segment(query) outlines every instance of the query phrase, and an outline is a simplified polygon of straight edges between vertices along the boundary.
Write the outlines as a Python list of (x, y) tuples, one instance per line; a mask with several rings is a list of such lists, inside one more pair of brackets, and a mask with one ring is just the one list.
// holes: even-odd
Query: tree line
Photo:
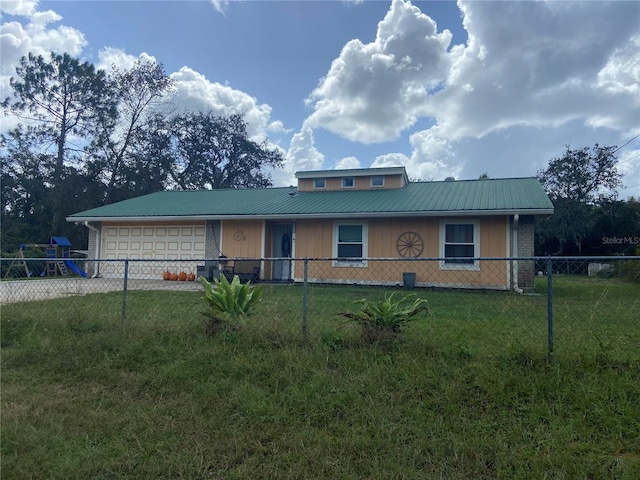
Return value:
[(640, 255), (640, 202), (633, 197), (625, 200), (618, 199), (618, 190), (622, 185), (622, 176), (617, 169), (617, 146), (602, 146), (595, 144), (592, 148), (586, 147), (573, 149), (567, 146), (563, 155), (551, 160), (547, 168), (539, 171), (537, 176), (554, 205), (554, 215), (538, 218), (536, 222), (536, 240), (535, 251), (537, 255), (610, 255), (615, 254)]
[(42, 242), (54, 235), (67, 236), (77, 248), (86, 247), (86, 231), (65, 221), (67, 215), (80, 211), (166, 189), (203, 189), (271, 186), (273, 182), (266, 169), (280, 166), (284, 160), (281, 152), (249, 138), (243, 115), (218, 116), (209, 111), (177, 111), (172, 102), (174, 84), (159, 62), (138, 60), (129, 70), (113, 66), (109, 72), (67, 54), (52, 53), (47, 58), (30, 54), (22, 58), (10, 82), (11, 92), (2, 102), (4, 113), (17, 119), (17, 126), (0, 136), (2, 227), (2, 245), (4, 250), (15, 248), (22, 243)]

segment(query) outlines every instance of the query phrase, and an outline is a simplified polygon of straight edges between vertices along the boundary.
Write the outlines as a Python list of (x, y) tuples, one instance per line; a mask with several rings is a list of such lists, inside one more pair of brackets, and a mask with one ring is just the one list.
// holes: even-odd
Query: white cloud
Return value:
[(452, 49), (453, 65), (445, 88), (437, 94), (428, 109), (437, 120), (443, 134), (452, 139), (468, 136), (479, 137), (495, 130), (520, 125), (549, 127), (562, 125), (578, 117), (588, 124), (600, 125), (598, 118), (604, 117), (614, 121), (628, 115), (628, 108), (619, 109), (625, 103), (638, 107), (638, 97), (633, 98), (629, 95), (613, 95), (598, 84), (598, 74), (616, 53), (626, 46), (631, 36), (638, 32), (637, 9), (632, 2), (622, 2), (613, 8), (600, 2), (472, 2), (460, 1), (459, 5), (464, 17), (464, 25), (469, 35), (467, 48)]
[(321, 169), (324, 159), (324, 155), (316, 149), (314, 140), (313, 129), (306, 125), (303, 125), (302, 129), (292, 137), (286, 159), (287, 169), (293, 172), (300, 170), (312, 170)]
[(329, 72), (307, 99), (307, 104), (314, 106), (314, 111), (307, 121), (312, 126), (325, 128), (346, 138), (364, 143), (373, 143), (387, 141), (395, 138), (405, 129), (413, 125), (420, 113), (420, 106), (430, 96), (430, 91), (438, 88), (448, 72), (449, 62), (446, 52), (451, 40), (451, 33), (447, 30), (438, 34), (435, 22), (408, 1), (394, 0), (388, 13), (379, 24), (375, 41), (367, 44), (355, 39), (348, 42), (337, 59), (333, 61)]
[(238, 0), (210, 0), (210, 2), (216, 11), (221, 14), (224, 15), (231, 1), (240, 1)]
[(433, 130), (424, 130), (411, 135), (410, 142), (413, 149), (411, 158), (401, 153), (389, 153), (376, 157), (371, 166), (376, 167), (404, 166), (409, 177), (413, 179), (430, 180), (440, 180), (450, 176), (455, 176), (459, 175), (461, 168), (455, 165), (455, 155), (449, 142), (433, 134)]
[(410, 138), (410, 142), (413, 148), (410, 162), (407, 169), (409, 174), (425, 180), (440, 180), (450, 176), (458, 178), (461, 171), (461, 166), (456, 157), (456, 153), (450, 141), (439, 134), (438, 126), (429, 129), (414, 133)]
[(78, 56), (87, 43), (85, 37), (80, 31), (63, 25), (52, 29), (51, 24), (62, 20), (61, 16), (52, 11), (36, 12), (37, 2), (2, 2), (2, 11), (24, 18), (23, 23), (16, 21), (7, 22), (0, 24), (0, 49), (2, 53), (0, 60), (0, 70), (3, 86), (8, 82), (8, 78), (15, 73), (15, 69), (21, 58), (29, 53), (36, 55), (48, 56), (51, 52), (62, 53), (66, 52), (73, 56)]
[(311, 131), (304, 131), (298, 134), (294, 135), (288, 152), (278, 145), (271, 142), (267, 137), (267, 132), (282, 133), (289, 133), (280, 120), (271, 120), (272, 108), (266, 104), (259, 104), (256, 98), (231, 86), (209, 81), (204, 75), (184, 65), (178, 72), (169, 75), (175, 81), (173, 103), (179, 111), (210, 111), (217, 115), (226, 116), (237, 114), (242, 115), (247, 125), (247, 132), (250, 139), (259, 143), (267, 142), (265, 147), (278, 150), (285, 159), (283, 169), (268, 169), (275, 186), (295, 184), (295, 177), (296, 165), (308, 159), (320, 155), (320, 166), (324, 157), (313, 147), (313, 136)]
[(632, 38), (630, 42), (617, 48), (608, 60), (605, 66), (598, 72), (597, 79), (597, 87), (603, 87), (612, 93), (625, 93), (640, 94), (640, 35)]
[(289, 128), (285, 128), (283, 122), (279, 120), (275, 120), (270, 123), (267, 128), (267, 131), (275, 133), (282, 133), (287, 134), (292, 132), (294, 130)]
[(184, 65), (178, 72), (173, 73), (169, 76), (175, 81), (175, 91), (174, 102), (179, 110), (196, 111), (211, 111), (215, 114), (226, 116), (234, 114), (242, 114), (247, 125), (248, 133), (252, 140), (260, 142), (266, 139), (267, 126), (271, 124), (270, 117), (272, 109), (268, 104), (259, 104), (256, 98), (251, 96), (246, 93), (226, 85), (210, 81), (202, 74)]
[(36, 12), (38, 4), (38, 0), (4, 0), (0, 6), (0, 12), (15, 16), (31, 16)]
[[(378, 25), (376, 41), (366, 44), (354, 39), (347, 43), (307, 102), (315, 109), (306, 122), (315, 127), (322, 127), (351, 140), (368, 143), (391, 140), (408, 129), (412, 155), (392, 154), (377, 157), (374, 167), (399, 160), (413, 177), (441, 179), (447, 176), (473, 175), (489, 170), (493, 177), (508, 172), (513, 175), (532, 175), (550, 159), (549, 153), (569, 143), (576, 146), (621, 143), (640, 118), (640, 6), (635, 2), (483, 2), (460, 0), (458, 4), (468, 37), (467, 44), (450, 46), (451, 36), (447, 30), (438, 34), (436, 24), (407, 0), (394, 0), (386, 16)], [(425, 130), (411, 132), (411, 128), (419, 118), (429, 119), (433, 126)]]
[(390, 153), (378, 156), (377, 156), (371, 166), (375, 168), (389, 167), (400, 166), (408, 166), (410, 163), (410, 159), (405, 155), (401, 153)]
[(132, 55), (127, 53), (122, 49), (110, 47), (105, 47), (98, 52), (99, 61), (96, 63), (96, 67), (107, 71), (111, 70), (112, 66), (115, 66), (122, 70), (127, 70), (133, 67), (136, 61), (149, 62), (157, 62), (155, 57), (144, 52), (137, 56)]
[[(226, 85), (210, 81), (203, 75), (186, 66), (169, 75), (175, 82), (175, 91), (171, 101), (178, 111), (210, 111), (217, 115), (227, 116), (234, 114), (242, 114), (247, 125), (247, 130), (250, 138), (258, 143), (267, 140), (267, 132), (280, 133), (289, 133), (292, 129), (285, 129), (283, 123), (278, 120), (270, 121), (271, 107), (265, 104), (258, 104), (257, 99), (243, 92)], [(137, 60), (148, 61), (157, 61), (155, 57), (145, 52), (136, 57), (116, 48), (105, 48), (99, 52), (99, 60), (98, 67), (109, 70), (113, 64), (122, 69), (131, 68)], [(269, 143), (269, 148), (276, 148), (275, 144)]]
[[(634, 148), (623, 149), (617, 154), (618, 156), (617, 170), (624, 176), (623, 179), (624, 188), (621, 189), (620, 196), (624, 198), (631, 196), (635, 197), (637, 201), (640, 197), (640, 148)], [(636, 130), (631, 138), (635, 137), (639, 132)]]
[[(62, 25), (54, 28), (50, 25), (62, 20), (61, 16), (50, 10), (43, 12), (37, 12), (38, 1), (3, 1), (0, 5), (0, 12), (20, 18), (21, 22), (16, 20), (0, 24), (0, 88), (3, 98), (6, 93), (11, 91), (10, 78), (14, 75), (22, 57), (26, 56), (30, 53), (48, 58), (51, 52), (62, 53), (66, 52), (75, 56), (79, 55), (87, 43), (83, 34), (78, 30)], [(7, 116), (2, 121), (2, 130), (5, 131), (15, 127), (19, 122), (17, 118), (12, 116)]]
[(354, 169), (361, 168), (361, 164), (357, 157), (349, 156), (350, 157), (345, 157), (336, 162), (334, 169), (338, 170), (339, 169)]

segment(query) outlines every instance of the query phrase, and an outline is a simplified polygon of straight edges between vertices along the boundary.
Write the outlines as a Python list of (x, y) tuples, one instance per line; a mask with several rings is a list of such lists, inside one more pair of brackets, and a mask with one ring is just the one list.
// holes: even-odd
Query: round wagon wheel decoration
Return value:
[(399, 236), (396, 242), (396, 250), (401, 257), (418, 257), (422, 252), (424, 248), (424, 242), (421, 236), (415, 232), (405, 232)]

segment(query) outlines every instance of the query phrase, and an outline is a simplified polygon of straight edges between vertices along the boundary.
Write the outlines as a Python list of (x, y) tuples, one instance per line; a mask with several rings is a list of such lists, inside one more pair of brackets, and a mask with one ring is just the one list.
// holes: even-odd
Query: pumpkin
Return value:
[(196, 277), (195, 274), (191, 273), (190, 272), (187, 276), (187, 281), (195, 281)]
[(187, 280), (187, 276), (186, 272), (183, 271), (179, 273), (178, 278), (181, 281), (185, 281)]
[(178, 280), (178, 274), (174, 273), (170, 274), (170, 279), (171, 281), (175, 281)]
[(171, 275), (169, 271), (165, 271), (162, 276), (163, 280), (169, 280)]

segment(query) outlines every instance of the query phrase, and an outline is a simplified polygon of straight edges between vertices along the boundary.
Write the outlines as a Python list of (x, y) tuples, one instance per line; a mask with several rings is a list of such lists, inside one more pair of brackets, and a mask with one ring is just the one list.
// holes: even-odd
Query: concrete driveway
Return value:
[[(34, 301), (82, 295), (123, 290), (123, 279), (94, 278), (57, 278), (55, 279), (41, 279), (6, 281), (0, 282), (0, 304)], [(166, 281), (153, 279), (146, 280), (136, 279), (128, 279), (128, 290), (162, 290), (185, 291), (197, 291), (202, 289), (199, 282)]]

